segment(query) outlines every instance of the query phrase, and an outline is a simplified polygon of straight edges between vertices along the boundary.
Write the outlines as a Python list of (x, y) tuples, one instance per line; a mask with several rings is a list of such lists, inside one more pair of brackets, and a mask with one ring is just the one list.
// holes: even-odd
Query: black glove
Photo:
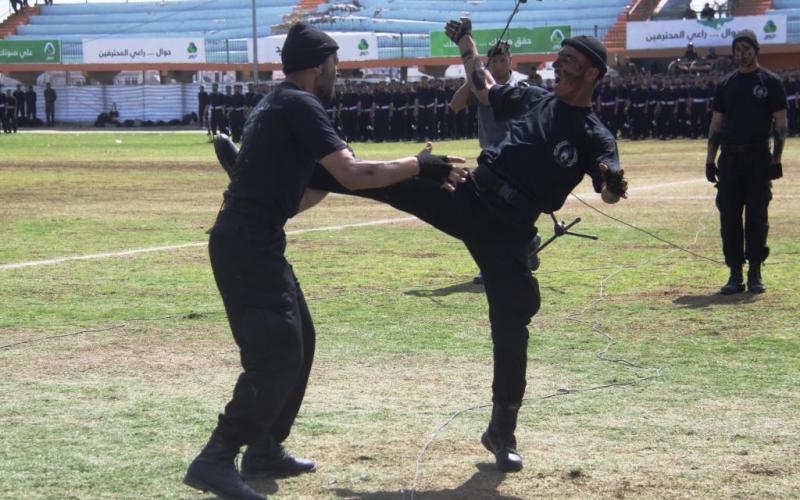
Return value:
[(706, 162), (706, 177), (708, 181), (715, 184), (718, 183), (718, 168), (714, 162)]
[(616, 172), (613, 172), (609, 169), (603, 173), (606, 189), (615, 195), (621, 197), (625, 197), (628, 189), (628, 183), (624, 176), (624, 170), (621, 169)]
[(445, 27), (447, 36), (457, 45), (461, 38), (466, 35), (471, 35), (472, 24), (470, 18), (461, 18), (461, 21), (450, 20)]
[(419, 171), (418, 177), (430, 180), (439, 183), (443, 183), (448, 180), (453, 167), (447, 160), (447, 156), (443, 155), (433, 155), (426, 148), (416, 156), (418, 161)]
[(773, 180), (781, 178), (783, 174), (782, 171), (782, 165), (779, 161), (779, 163), (771, 163), (770, 166), (770, 179)]

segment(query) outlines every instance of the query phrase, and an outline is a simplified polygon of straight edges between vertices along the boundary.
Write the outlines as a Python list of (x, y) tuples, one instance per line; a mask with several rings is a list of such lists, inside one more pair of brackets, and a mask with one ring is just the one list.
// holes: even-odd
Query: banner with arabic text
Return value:
[[(345, 33), (327, 32), (339, 45), (338, 56), (339, 61), (350, 61), (373, 60), (378, 59), (378, 46), (376, 33), (368, 32), (351, 32)], [(258, 39), (258, 63), (281, 63), (281, 50), (287, 35), (277, 35)], [(252, 46), (252, 40), (248, 39), (248, 59), (251, 63), (254, 58)]]
[(160, 39), (134, 38), (129, 39), (117, 38), (83, 39), (83, 63), (113, 64), (140, 63), (205, 63), (205, 47), (203, 38), (197, 38), (182, 38)]
[(785, 15), (765, 15), (763, 16), (748, 16), (707, 20), (684, 20), (631, 22), (627, 22), (627, 50), (653, 49), (686, 48), (690, 42), (696, 47), (730, 46), (735, 33), (744, 29), (749, 29), (755, 31), (760, 44), (786, 44), (787, 19)]
[[(512, 28), (507, 31), (506, 38), (510, 45), (512, 54), (535, 53), (550, 53), (559, 51), (563, 40), (571, 36), (571, 25), (532, 28)], [(457, 46), (448, 38), (444, 32), (439, 31), (430, 33), (430, 56), (435, 57), (459, 56), (460, 54)], [(476, 43), (479, 54), (485, 55), (490, 47), (495, 44), (502, 33), (502, 29), (487, 29), (483, 30), (473, 30), (472, 36)]]
[(0, 64), (4, 63), (8, 64), (21, 63), (61, 63), (61, 44), (59, 40), (0, 40)]

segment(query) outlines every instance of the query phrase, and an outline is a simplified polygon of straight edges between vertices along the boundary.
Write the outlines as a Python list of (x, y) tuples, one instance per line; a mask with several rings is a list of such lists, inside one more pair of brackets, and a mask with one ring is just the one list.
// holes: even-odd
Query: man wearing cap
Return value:
[[(315, 332), (300, 286), (284, 255), (286, 243), (284, 224), (304, 207), (319, 200), (304, 196), (314, 165), (318, 163), (340, 183), (352, 190), (382, 187), (411, 178), (451, 192), (466, 179), (466, 171), (450, 164), (464, 160), (425, 153), (391, 161), (357, 161), (329, 121), (322, 102), (333, 97), (338, 46), (331, 37), (306, 24), (297, 23), (289, 30), (281, 55), (286, 80), (258, 103), (246, 122), (241, 151), (237, 157), (221, 211), (210, 233), (209, 249), (211, 264), (244, 369), (207, 445), (191, 464), (183, 481), (188, 485), (226, 498), (249, 499), (264, 498), (244, 484), (242, 479), (313, 471), (315, 463), (290, 456), (280, 444), (287, 438), (303, 398), (314, 354)], [(241, 462), (241, 478), (233, 462), (242, 446), (248, 446)]]
[[(758, 65), (759, 44), (754, 31), (743, 30), (736, 33), (732, 46), (737, 69), (719, 81), (714, 97), (706, 160), (706, 178), (718, 188), (716, 203), (719, 210), (723, 252), (730, 274), (728, 281), (719, 291), (723, 294), (734, 294), (744, 291), (743, 264), (748, 261), (747, 289), (753, 293), (762, 293), (766, 290), (761, 277), (761, 265), (770, 253), (767, 245), (768, 223), (768, 205), (772, 198), (771, 181), (782, 177), (781, 159), (787, 132), (787, 100), (781, 78)], [(770, 134), (773, 139), (772, 152), (769, 146)], [(717, 152), (721, 147), (721, 153), (716, 163)], [(741, 221), (744, 210), (744, 227)]]
[[(500, 144), (504, 139), (509, 130), (511, 121), (503, 120), (496, 120), (491, 105), (478, 102), (477, 107), (478, 141), (482, 150)], [(511, 56), (509, 44), (504, 41), (498, 41), (487, 50), (487, 68), (498, 85), (505, 85), (527, 87), (527, 82), (519, 81), (513, 77)], [(465, 109), (469, 101), (475, 99), (469, 82), (465, 81), (455, 93), (449, 105), (452, 110), (457, 113)], [(528, 256), (530, 270), (537, 270), (540, 264), (537, 252), (540, 240), (537, 234), (531, 241)], [(479, 274), (472, 279), (474, 284), (483, 284), (483, 276)]]
[[(478, 165), (462, 187), (450, 194), (429, 183), (414, 179), (383, 188), (355, 192), (340, 185), (327, 169), (315, 168), (309, 188), (363, 196), (387, 203), (400, 210), (408, 212), (463, 242), (482, 272), (488, 304), (493, 346), (493, 408), (490, 424), (480, 440), (494, 455), (498, 469), (505, 472), (522, 470), (522, 458), (516, 450), (515, 432), (518, 413), (526, 387), (528, 324), (541, 305), (538, 282), (531, 274), (527, 259), (529, 244), (535, 233), (534, 224), (540, 213), (558, 210), (586, 174), (590, 174), (595, 189), (606, 203), (615, 203), (626, 194), (627, 184), (619, 164), (615, 139), (590, 108), (593, 86), (605, 72), (606, 49), (599, 40), (583, 36), (565, 40), (554, 67), (556, 74), (555, 94), (537, 87), (514, 87), (495, 84), (492, 76), (484, 71), (471, 36), (468, 22), (450, 21), (446, 32), (459, 47), (473, 91), (481, 102), (491, 104), (496, 118), (511, 120), (509, 132), (499, 144), (485, 149), (478, 158)], [(235, 156), (235, 146), (228, 141), (226, 153), (217, 155), (225, 167), (225, 156)]]

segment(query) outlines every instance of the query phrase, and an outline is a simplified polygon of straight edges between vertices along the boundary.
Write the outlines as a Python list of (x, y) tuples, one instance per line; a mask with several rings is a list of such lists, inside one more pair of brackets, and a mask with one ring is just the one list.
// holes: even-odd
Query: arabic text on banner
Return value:
[(749, 29), (755, 31), (760, 44), (781, 44), (786, 43), (787, 20), (785, 15), (769, 15), (765, 16), (749, 16), (708, 20), (686, 20), (631, 22), (627, 23), (627, 50), (648, 49), (685, 48), (691, 42), (695, 47), (730, 46), (735, 33), (744, 29)]
[(83, 59), (85, 63), (116, 64), (157, 63), (205, 63), (205, 47), (203, 38), (148, 39), (144, 38), (125, 39), (115, 38), (105, 38), (101, 39), (84, 39), (83, 44)]

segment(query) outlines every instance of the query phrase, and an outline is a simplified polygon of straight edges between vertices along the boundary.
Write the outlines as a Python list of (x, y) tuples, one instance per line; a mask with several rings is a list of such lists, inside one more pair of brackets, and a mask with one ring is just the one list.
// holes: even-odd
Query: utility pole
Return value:
[(257, 85), (259, 80), (258, 63), (258, 50), (257, 45), (258, 37), (257, 33), (256, 10), (256, 0), (252, 0), (252, 34), (253, 56), (253, 71), (252, 69), (254, 84)]

